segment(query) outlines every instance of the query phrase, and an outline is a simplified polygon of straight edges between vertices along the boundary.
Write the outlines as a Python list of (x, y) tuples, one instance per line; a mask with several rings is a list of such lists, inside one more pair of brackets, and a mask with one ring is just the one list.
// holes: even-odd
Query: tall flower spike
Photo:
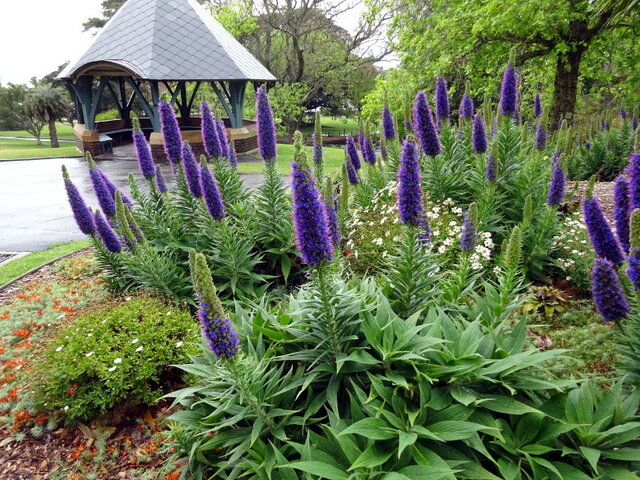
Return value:
[(504, 72), (501, 88), (500, 106), (502, 115), (507, 116), (514, 116), (517, 111), (517, 77), (515, 68), (509, 65), (508, 64)]
[(460, 246), (463, 251), (468, 252), (473, 252), (476, 246), (476, 233), (478, 212), (476, 203), (472, 203), (470, 206), (468, 211), (464, 218), (460, 240)]
[(211, 216), (215, 220), (219, 220), (225, 217), (225, 210), (221, 194), (216, 180), (208, 167), (203, 164), (201, 168), (201, 188), (205, 204)]
[(349, 183), (354, 185), (359, 184), (359, 180), (358, 175), (356, 169), (348, 155), (345, 155), (345, 164), (344, 164), (347, 176)]
[(345, 149), (351, 163), (356, 170), (358, 170), (361, 168), (361, 164), (358, 152), (354, 141), (351, 135), (347, 135), (346, 144)]
[(614, 219), (616, 230), (616, 235), (625, 253), (629, 253), (630, 241), (630, 220), (631, 212), (629, 198), (629, 187), (627, 179), (622, 174), (615, 178), (614, 187)]
[(487, 144), (486, 129), (484, 121), (480, 115), (476, 114), (473, 121), (472, 130), (472, 146), (473, 150), (477, 153), (482, 153), (486, 152), (487, 148)]
[(503, 249), (505, 257), (504, 262), (505, 267), (509, 270), (514, 271), (519, 267), (522, 257), (522, 233), (519, 226), (515, 226), (512, 231), (508, 241), (505, 238), (505, 243), (503, 243)]
[(636, 291), (640, 290), (640, 209), (634, 209), (630, 218), (630, 246), (628, 260), (629, 267), (628, 267), (627, 272), (628, 276), (632, 283)]
[(167, 192), (168, 188), (167, 190), (166, 182), (162, 173), (159, 167), (157, 167), (156, 170), (156, 183), (159, 193), (163, 193)]
[(608, 260), (616, 265), (620, 265), (624, 260), (623, 252), (610, 227), (604, 216), (597, 198), (585, 198), (583, 201), (583, 212), (585, 222), (593, 248), (598, 256)]
[(372, 143), (366, 136), (363, 136), (361, 145), (363, 158), (365, 162), (371, 165), (375, 165), (376, 161), (376, 153)]
[(69, 203), (73, 213), (76, 222), (81, 232), (87, 235), (91, 235), (95, 233), (95, 227), (92, 215), (77, 187), (73, 183), (70, 178), (67, 171), (66, 166), (62, 165), (62, 173)]
[(388, 140), (395, 138), (397, 134), (396, 133), (395, 123), (391, 112), (387, 106), (384, 106), (382, 110), (382, 132), (384, 137)]
[(414, 225), (419, 225), (423, 209), (422, 198), (421, 173), (415, 146), (406, 140), (403, 144), (403, 150), (397, 175), (398, 179), (397, 202), (400, 220), (405, 224)]
[(172, 106), (169, 102), (160, 102), (158, 107), (161, 123), (161, 127), (164, 143), (164, 151), (174, 170), (175, 171), (177, 165), (180, 163), (182, 150), (182, 138), (179, 125)]
[(469, 119), (474, 116), (474, 103), (471, 97), (465, 93), (462, 98), (459, 109), (459, 116), (462, 118)]
[(229, 149), (228, 144), (229, 146), (229, 141), (227, 137), (227, 130), (224, 122), (221, 118), (218, 121), (218, 131), (220, 147), (221, 152), (220, 156), (228, 158), (229, 152), (228, 154)]
[(535, 118), (539, 118), (541, 116), (542, 112), (542, 105), (540, 95), (538, 92), (535, 97), (534, 104), (534, 116)]
[(101, 169), (98, 169), (98, 171), (101, 176), (106, 187), (110, 193), (111, 196), (115, 198), (115, 194), (119, 191), (122, 196), (123, 202), (128, 205), (133, 205), (132, 201), (115, 185)]
[(632, 210), (640, 207), (640, 153), (636, 153), (631, 156), (627, 167), (629, 175), (629, 182), (630, 204)]
[(117, 235), (107, 221), (102, 216), (99, 211), (94, 214), (94, 219), (96, 230), (106, 249), (113, 253), (119, 253), (122, 249), (122, 245)]
[(625, 108), (623, 107), (621, 107), (620, 110), (620, 116), (623, 120), (627, 118), (628, 114)]
[(302, 168), (298, 163), (291, 162), (292, 178), (293, 217), (296, 241), (296, 245), (301, 255), (303, 263), (313, 266), (333, 261), (333, 248), (329, 223), (321, 195), (313, 177), (307, 169)]
[(198, 311), (197, 315), (201, 325), (201, 330), (210, 350), (219, 358), (229, 359), (236, 355), (239, 348), (237, 335), (230, 320), (224, 312), (211, 277), (211, 272), (206, 262), (204, 255), (200, 253), (196, 254), (191, 252), (189, 260), (192, 270), (191, 274), (196, 292), (196, 298), (198, 305)]
[(313, 163), (317, 172), (322, 172), (323, 156), (323, 150), (321, 136), (319, 141), (316, 133), (312, 133), (313, 147)]
[(202, 102), (200, 107), (201, 119), (201, 134), (205, 150), (209, 157), (217, 157), (221, 156), (221, 147), (216, 126), (216, 120), (211, 110), (210, 106), (206, 103)]
[(337, 201), (333, 193), (332, 180), (327, 178), (324, 200), (331, 240), (334, 251), (340, 247), (341, 235), (337, 213), (338, 207)]
[(493, 154), (489, 153), (486, 158), (485, 165), (485, 177), (487, 181), (494, 182), (496, 179), (496, 162)]
[(450, 110), (448, 92), (447, 84), (446, 80), (442, 77), (438, 76), (436, 80), (435, 101), (436, 112), (436, 116), (439, 122), (450, 117)]
[(202, 196), (200, 181), (200, 172), (191, 147), (188, 142), (184, 142), (182, 155), (184, 172), (188, 188), (193, 197), (198, 198)]
[(269, 101), (268, 97), (263, 87), (259, 87), (257, 91), (257, 106), (256, 104), (257, 129), (259, 153), (267, 163), (273, 162), (277, 158), (276, 137), (276, 133), (272, 110)]
[(235, 148), (235, 143), (233, 139), (229, 142), (228, 148), (228, 152), (229, 164), (235, 169), (237, 168), (238, 162), (237, 154)]
[(87, 159), (90, 171), (90, 178), (100, 206), (104, 213), (109, 217), (115, 214), (115, 206), (114, 197), (107, 187), (100, 170), (97, 167), (90, 153), (87, 153)]
[(420, 142), (423, 151), (426, 155), (434, 157), (441, 153), (441, 148), (439, 138), (428, 103), (426, 95), (424, 91), (420, 91), (416, 97), (413, 108), (413, 129)]
[(546, 144), (546, 135), (543, 129), (541, 124), (537, 124), (536, 129), (534, 148), (540, 150), (545, 148)]
[(617, 274), (614, 265), (606, 259), (600, 258), (596, 258), (591, 273), (592, 295), (598, 312), (604, 321), (613, 322), (627, 317), (630, 312), (627, 299), (623, 291)]
[(140, 170), (144, 177), (148, 180), (154, 179), (156, 169), (152, 157), (151, 151), (144, 135), (140, 128), (139, 120), (136, 118), (133, 119), (133, 141), (136, 151), (136, 153)]
[(547, 199), (547, 205), (554, 206), (560, 205), (564, 196), (566, 180), (565, 174), (559, 163), (559, 154), (555, 153), (553, 154), (554, 160), (552, 166), (552, 172)]

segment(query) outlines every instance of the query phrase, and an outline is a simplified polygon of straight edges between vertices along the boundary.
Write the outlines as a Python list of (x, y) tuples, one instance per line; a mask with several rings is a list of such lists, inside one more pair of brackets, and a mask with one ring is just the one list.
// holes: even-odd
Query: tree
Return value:
[[(61, 88), (46, 84), (41, 84), (29, 90), (26, 96), (24, 107), (27, 114), (34, 122), (41, 122), (48, 123), (51, 145), (52, 149), (60, 147), (57, 135), (56, 122), (61, 120), (69, 115), (71, 110), (70, 105), (66, 102), (65, 93)], [(38, 141), (40, 140), (38, 135)]]

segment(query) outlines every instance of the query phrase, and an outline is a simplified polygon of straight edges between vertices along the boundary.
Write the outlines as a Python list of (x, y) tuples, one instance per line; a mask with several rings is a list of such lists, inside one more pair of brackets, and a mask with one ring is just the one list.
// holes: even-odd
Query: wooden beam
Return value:
[[(92, 101), (90, 111), (88, 116), (89, 117), (85, 119), (87, 123), (87, 129), (91, 130), (95, 130), (95, 119), (102, 95), (106, 86), (107, 86), (110, 80), (110, 76), (101, 76), (97, 92), (95, 97)], [(91, 126), (89, 129), (89, 124)]]
[(230, 99), (222, 92), (214, 80), (211, 83), (212, 88), (216, 94), (226, 113), (230, 119), (233, 115), (233, 110), (230, 103)]
[(195, 86), (194, 89), (194, 90), (188, 104), (189, 113), (190, 112), (193, 106), (194, 101), (199, 89), (201, 85), (201, 82), (197, 81)]
[[(131, 86), (134, 91), (135, 97), (151, 121), (155, 131), (160, 131), (160, 123), (156, 113), (157, 109), (151, 107), (142, 94), (139, 88), (139, 84), (133, 81), (132, 77), (125, 77), (125, 81)], [(157, 89), (157, 82), (156, 87)]]

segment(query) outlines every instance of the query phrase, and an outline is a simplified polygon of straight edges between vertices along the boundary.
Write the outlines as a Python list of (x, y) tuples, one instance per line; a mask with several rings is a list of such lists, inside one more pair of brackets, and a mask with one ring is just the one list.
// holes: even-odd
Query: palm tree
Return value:
[(65, 92), (61, 88), (53, 86), (49, 84), (42, 84), (36, 86), (28, 91), (24, 105), (26, 114), (31, 117), (48, 123), (49, 127), (50, 139), (52, 148), (58, 148), (60, 147), (57, 135), (56, 122), (68, 117), (71, 111), (70, 105), (65, 98)]

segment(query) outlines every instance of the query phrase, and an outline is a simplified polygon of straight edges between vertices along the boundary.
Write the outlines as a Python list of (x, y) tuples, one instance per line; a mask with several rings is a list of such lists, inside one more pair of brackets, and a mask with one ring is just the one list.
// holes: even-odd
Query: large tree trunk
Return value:
[(52, 148), (59, 148), (60, 146), (57, 134), (56, 122), (52, 119), (48, 121), (49, 127), (51, 147)]
[(567, 56), (559, 55), (557, 60), (554, 84), (554, 93), (552, 106), (550, 114), (550, 130), (554, 131), (559, 128), (561, 121), (565, 118), (571, 119), (575, 112), (580, 64), (586, 47), (581, 45), (576, 45), (574, 49), (565, 55)]

